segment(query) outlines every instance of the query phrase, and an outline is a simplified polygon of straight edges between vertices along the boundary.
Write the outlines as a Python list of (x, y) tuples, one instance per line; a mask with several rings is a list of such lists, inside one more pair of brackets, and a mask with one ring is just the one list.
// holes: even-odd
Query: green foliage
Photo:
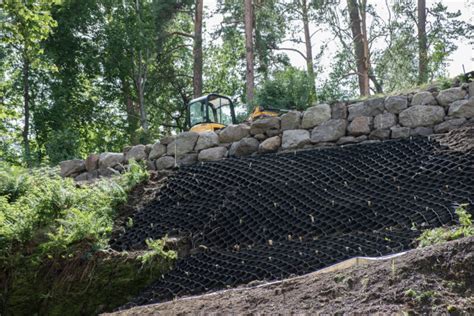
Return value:
[(167, 235), (163, 238), (158, 240), (149, 239), (145, 240), (148, 247), (148, 251), (145, 254), (141, 255), (139, 259), (141, 260), (144, 265), (149, 263), (153, 261), (155, 257), (161, 258), (165, 258), (171, 260), (177, 259), (177, 255), (176, 251), (170, 250), (165, 250), (166, 240), (167, 242)]
[(472, 222), (471, 215), (466, 209), (467, 205), (463, 204), (458, 207), (455, 211), (459, 219), (459, 226), (453, 227), (442, 227), (424, 231), (417, 239), (419, 247), (423, 247), (461, 238), (465, 237), (474, 236), (474, 226)]
[(306, 72), (293, 67), (288, 67), (283, 70), (277, 71), (273, 74), (273, 78), (265, 81), (257, 91), (256, 96), (256, 103), (265, 107), (283, 109), (294, 109), (303, 110), (311, 105), (312, 97), (312, 86), (310, 80), (311, 80)]
[(71, 245), (83, 242), (90, 244), (94, 249), (102, 249), (106, 247), (112, 228), (117, 206), (125, 202), (130, 189), (139, 183), (147, 179), (148, 174), (140, 165), (131, 162), (128, 172), (119, 177), (100, 181), (92, 186), (76, 187), (71, 179), (63, 179), (53, 173), (48, 174), (47, 169), (35, 170), (29, 174), (16, 167), (4, 167), (0, 175), (1, 190), (0, 199), (0, 257), (6, 260), (15, 253), (21, 253), (23, 246), (32, 243), (37, 245), (36, 251), (39, 257), (48, 256), (54, 256), (71, 251)]

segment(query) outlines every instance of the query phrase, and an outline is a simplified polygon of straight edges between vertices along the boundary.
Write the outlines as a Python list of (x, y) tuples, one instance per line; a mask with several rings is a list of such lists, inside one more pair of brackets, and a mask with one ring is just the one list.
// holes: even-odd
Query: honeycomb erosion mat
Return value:
[(165, 301), (177, 297), (198, 294), (236, 286), (258, 280), (270, 281), (308, 273), (355, 256), (380, 256), (413, 248), (413, 241), (423, 229), (453, 224), (458, 220), (454, 211), (457, 204), (469, 203), (471, 213), (474, 197), (474, 152), (445, 151), (437, 142), (424, 138), (415, 138), (341, 147), (212, 162), (183, 168), (169, 179), (154, 201), (133, 215), (133, 227), (125, 227), (111, 239), (111, 247), (117, 250), (145, 249), (147, 238), (158, 239), (164, 236), (185, 237), (189, 239), (195, 251), (179, 260), (175, 268), (158, 280), (125, 307)]

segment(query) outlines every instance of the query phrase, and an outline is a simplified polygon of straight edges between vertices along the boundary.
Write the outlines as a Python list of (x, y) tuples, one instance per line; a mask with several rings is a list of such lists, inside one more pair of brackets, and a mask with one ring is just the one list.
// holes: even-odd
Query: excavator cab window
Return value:
[(188, 129), (198, 124), (207, 123), (216, 123), (224, 125), (228, 125), (236, 122), (234, 108), (232, 101), (227, 97), (215, 94), (210, 94), (191, 101), (188, 106)]

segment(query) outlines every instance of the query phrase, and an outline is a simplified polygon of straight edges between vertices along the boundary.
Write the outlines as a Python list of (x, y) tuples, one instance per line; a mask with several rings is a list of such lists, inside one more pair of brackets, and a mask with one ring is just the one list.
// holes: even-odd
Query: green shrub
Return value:
[(459, 226), (453, 227), (442, 227), (424, 231), (417, 239), (419, 247), (423, 247), (444, 242), (461, 238), (470, 236), (474, 236), (474, 226), (472, 222), (471, 216), (466, 209), (467, 205), (462, 203), (455, 211), (459, 219)]
[(163, 238), (158, 240), (149, 239), (145, 240), (149, 250), (144, 254), (140, 258), (143, 264), (146, 264), (153, 261), (154, 258), (159, 257), (171, 260), (177, 259), (177, 255), (176, 251), (170, 250), (164, 250), (167, 238), (167, 235)]
[(70, 251), (70, 245), (86, 242), (96, 249), (101, 249), (107, 247), (109, 237), (112, 229), (117, 207), (126, 201), (128, 192), (139, 183), (147, 179), (148, 174), (144, 168), (135, 162), (131, 162), (127, 172), (120, 176), (114, 178), (101, 180), (90, 186), (77, 187), (71, 179), (63, 179), (49, 169), (38, 169), (29, 173), (24, 170), (3, 167), (2, 172), (0, 203), (0, 257), (7, 259), (12, 253), (17, 252), (21, 253), (23, 245), (31, 244), (39, 256), (54, 256)]

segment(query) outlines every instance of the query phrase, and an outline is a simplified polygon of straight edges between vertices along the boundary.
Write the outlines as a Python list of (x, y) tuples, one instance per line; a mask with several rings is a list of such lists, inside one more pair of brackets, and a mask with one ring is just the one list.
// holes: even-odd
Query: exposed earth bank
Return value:
[(259, 313), (266, 314), (287, 314), (291, 313), (306, 314), (364, 313), (429, 314), (474, 314), (474, 236), (462, 239), (411, 251), (399, 257), (352, 267), (339, 271), (324, 273), (314, 273), (280, 282), (248, 288), (242, 288), (152, 305), (137, 307), (116, 313), (113, 315), (146, 315), (230, 313), (239, 314)]

